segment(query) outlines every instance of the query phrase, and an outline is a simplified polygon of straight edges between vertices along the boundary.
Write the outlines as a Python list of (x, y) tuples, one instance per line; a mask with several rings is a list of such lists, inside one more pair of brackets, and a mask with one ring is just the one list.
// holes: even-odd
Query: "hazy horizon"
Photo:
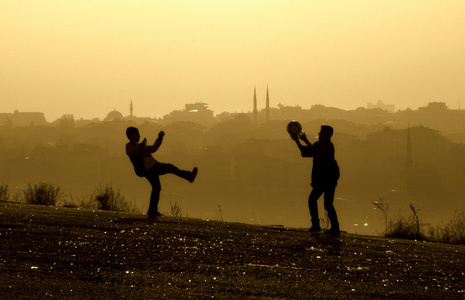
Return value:
[(41, 111), (49, 122), (71, 112), (78, 119), (104, 118), (113, 108), (126, 115), (131, 99), (134, 104), (134, 115), (159, 118), (174, 110), (183, 109), (185, 103), (206, 102), (215, 113), (252, 111), (253, 90), (256, 85), (259, 109), (264, 107), (267, 85), (270, 93), (271, 107), (279, 103), (309, 108), (316, 103), (350, 110), (380, 100), (387, 104), (394, 104), (396, 109), (417, 108), (433, 101), (445, 102), (450, 108), (458, 108), (464, 97), (465, 67), (465, 42), (463, 38), (465, 1), (365, 1), (349, 2), (341, 0), (327, 1), (113, 1), (41, 1), (1, 1), (0, 8), (0, 36), (1, 40), (0, 97), (2, 112), (25, 111)]

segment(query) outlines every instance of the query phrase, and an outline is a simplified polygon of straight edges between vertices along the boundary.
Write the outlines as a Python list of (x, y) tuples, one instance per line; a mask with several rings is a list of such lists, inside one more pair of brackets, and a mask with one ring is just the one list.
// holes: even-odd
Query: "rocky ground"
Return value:
[(103, 299), (173, 299), (192, 298), (243, 299), (247, 298), (272, 299), (348, 298), (363, 299), (396, 298), (464, 299), (465, 295), (465, 250), (463, 246), (355, 235), (345, 233), (338, 237), (309, 233), (303, 230), (272, 226), (268, 227), (184, 218), (164, 217), (154, 220), (138, 215), (57, 207), (36, 206), (14, 203), (0, 203), (0, 299), (50, 298)]

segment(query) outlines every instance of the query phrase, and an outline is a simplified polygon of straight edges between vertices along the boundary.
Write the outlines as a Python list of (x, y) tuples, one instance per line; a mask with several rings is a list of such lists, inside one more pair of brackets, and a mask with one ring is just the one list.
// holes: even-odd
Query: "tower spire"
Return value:
[(266, 99), (266, 120), (267, 122), (270, 121), (270, 112), (269, 97), (268, 86), (267, 84)]
[(130, 113), (131, 118), (133, 115), (133, 104), (131, 99), (130, 104), (130, 109), (129, 107)]
[(256, 92), (256, 88), (254, 85), (254, 94), (253, 101), (254, 111), (253, 109), (254, 121), (256, 125), (257, 123), (257, 101)]
[(407, 145), (406, 162), (407, 168), (411, 168), (412, 164), (413, 166), (412, 154), (411, 143), (410, 132), (410, 128), (408, 123), (407, 134)]
[(411, 144), (410, 127), (408, 123), (407, 133), (407, 137), (406, 162), (406, 179), (405, 177), (406, 189), (407, 193), (410, 194), (413, 192), (413, 186), (414, 174), (413, 170), (414, 164), (412, 157), (412, 149)]

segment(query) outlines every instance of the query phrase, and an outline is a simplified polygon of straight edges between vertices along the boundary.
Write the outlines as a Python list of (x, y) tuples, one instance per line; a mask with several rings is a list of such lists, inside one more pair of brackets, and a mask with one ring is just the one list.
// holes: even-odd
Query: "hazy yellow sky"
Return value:
[(444, 101), (451, 108), (465, 107), (465, 1), (461, 0), (353, 0), (237, 0), (147, 1), (127, 0), (46, 0), (40, 1), (0, 0), (0, 112), (27, 111), (42, 111), (49, 122), (65, 114), (72, 113), (77, 118), (104, 118), (113, 108), (128, 115), (130, 99), (134, 104), (134, 114), (138, 116), (160, 117), (176, 109), (183, 109), (185, 103), (204, 102), (217, 113), (252, 111), (253, 89), (256, 85), (260, 109), (264, 106), (266, 89), (268, 84), (272, 107), (280, 103), (308, 108), (315, 104), (352, 109), (380, 100), (402, 109), (423, 106), (432, 101)]

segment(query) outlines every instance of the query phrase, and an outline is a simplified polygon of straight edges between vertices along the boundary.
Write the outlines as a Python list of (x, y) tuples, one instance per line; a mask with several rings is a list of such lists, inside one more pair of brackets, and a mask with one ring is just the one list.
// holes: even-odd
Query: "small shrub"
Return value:
[(181, 208), (177, 203), (176, 201), (173, 205), (170, 200), (171, 211), (171, 215), (175, 217), (179, 217), (183, 216), (181, 214)]
[(90, 196), (84, 197), (78, 201), (78, 207), (86, 209), (91, 209), (96, 207), (95, 203), (92, 198), (92, 196), (88, 195)]
[(457, 244), (465, 244), (465, 213), (456, 211), (454, 217), (448, 224), (443, 227), (438, 226), (436, 229), (430, 229), (430, 235), (433, 240), (441, 242)]
[(20, 193), (18, 192), (14, 194), (12, 198), (13, 200), (11, 201), (18, 203), (24, 202), (23, 195)]
[(421, 233), (420, 228), (420, 223), (417, 210), (413, 204), (409, 204), (412, 211), (412, 215), (406, 220), (401, 217), (395, 222), (390, 222), (386, 232), (385, 236), (390, 237), (409, 239), (415, 239), (424, 240), (425, 238), (424, 234)]
[(418, 238), (414, 224), (409, 221), (410, 220), (405, 220), (405, 219), (401, 217), (396, 221), (390, 221), (385, 235), (386, 237), (390, 237), (408, 239), (416, 239)]
[(418, 215), (418, 211), (413, 204), (413, 203), (410, 204), (410, 208), (412, 212), (412, 214), (411, 219), (414, 226), (415, 232), (417, 236), (422, 236), (421, 232), (420, 231), (420, 221)]
[(65, 199), (62, 200), (61, 206), (71, 208), (79, 208), (92, 209), (96, 209), (97, 207), (96, 203), (93, 200), (91, 195), (84, 197), (81, 199), (74, 199), (71, 195), (69, 198)]
[(0, 202), (7, 202), (9, 199), (8, 185), (6, 185), (0, 184)]
[(111, 186), (107, 186), (103, 189), (98, 189), (95, 193), (95, 197), (94, 195), (93, 200), (97, 205), (98, 209), (102, 210), (124, 212), (134, 213), (138, 210), (133, 206), (135, 205), (130, 205), (120, 193), (119, 190), (115, 191)]
[(376, 207), (373, 209), (377, 209), (380, 210), (382, 214), (383, 214), (385, 227), (384, 234), (385, 235), (387, 234), (388, 226), (388, 213), (389, 207), (388, 203), (385, 202), (383, 197), (381, 196), (380, 196), (377, 202), (373, 202), (372, 204)]
[(224, 221), (224, 219), (223, 218), (221, 205), (218, 205), (217, 217), (217, 221), (225, 222)]
[(59, 187), (55, 187), (52, 185), (44, 183), (40, 183), (33, 186), (30, 184), (28, 184), (28, 188), (23, 192), (24, 199), (28, 204), (47, 205), (55, 205), (61, 196)]

